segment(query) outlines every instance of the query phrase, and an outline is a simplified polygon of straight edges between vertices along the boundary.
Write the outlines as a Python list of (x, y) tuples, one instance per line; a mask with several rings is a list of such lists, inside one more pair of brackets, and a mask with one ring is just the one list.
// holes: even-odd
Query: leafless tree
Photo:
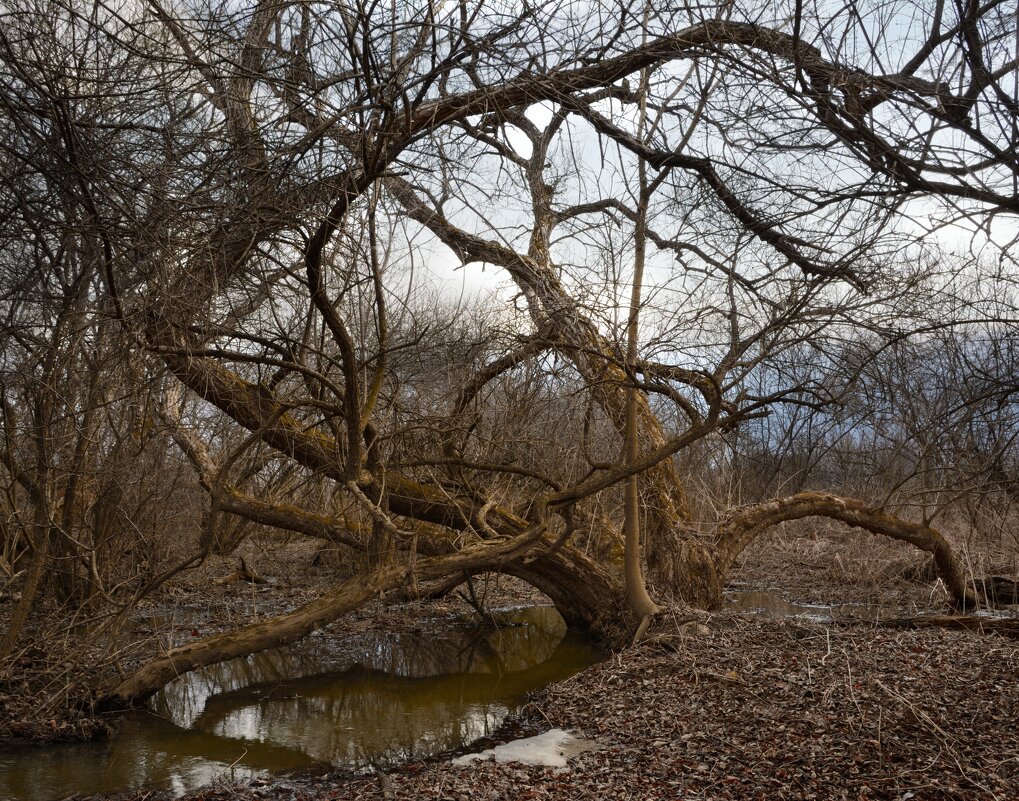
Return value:
[[(1013, 17), (1004, 3), (759, 4), (649, 9), (642, 3), (594, 11), (588, 4), (318, 5), (258, 2), (228, 7), (189, 4), (86, 8), (70, 2), (15, 5), (0, 38), (10, 156), (30, 182), (63, 181), (64, 196), (29, 197), (8, 180), (6, 201), (20, 208), (22, 248), (40, 227), (56, 252), (80, 252), (91, 290), (78, 296), (152, 382), (163, 370), (191, 394), (169, 391), (158, 416), (208, 492), (211, 513), (316, 536), (368, 554), (369, 567), (289, 616), (173, 649), (112, 689), (110, 703), (138, 701), (184, 670), (291, 641), (379, 594), (494, 569), (519, 576), (547, 594), (571, 623), (590, 625), (624, 614), (653, 612), (650, 594), (625, 592), (624, 560), (633, 586), (641, 585), (634, 513), (639, 487), (649, 574), (656, 590), (708, 608), (719, 604), (727, 570), (755, 536), (782, 521), (820, 515), (911, 543), (932, 554), (957, 606), (977, 600), (948, 541), (926, 520), (894, 515), (871, 500), (809, 490), (697, 518), (681, 468), (684, 451), (713, 444), (779, 409), (820, 409), (845, 398), (844, 365), (824, 366), (840, 342), (909, 339), (914, 305), (930, 294), (920, 267), (937, 259), (937, 230), (966, 228), (1010, 270), (1013, 252), (1002, 222), (1019, 212)], [(441, 382), (405, 368), (434, 333), (412, 323), (426, 314), (410, 275), (423, 251), (471, 270), (478, 264), (500, 271), (511, 294), (505, 315)], [(485, 406), (517, 397), (545, 404), (555, 435)], [(331, 488), (304, 496), (315, 506), (284, 505), (251, 492), (275, 475), (294, 485)], [(222, 448), (204, 437), (213, 412), (235, 432)], [(623, 549), (618, 502), (628, 493), (629, 548)], [(812, 354), (819, 355), (814, 372), (782, 368)], [(556, 459), (534, 459), (536, 434)]]

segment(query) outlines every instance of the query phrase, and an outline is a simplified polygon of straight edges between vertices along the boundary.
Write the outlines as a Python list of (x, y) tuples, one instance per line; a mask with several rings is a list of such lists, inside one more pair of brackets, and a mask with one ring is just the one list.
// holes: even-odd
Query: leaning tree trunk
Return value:
[(518, 576), (547, 593), (570, 625), (593, 627), (603, 618), (615, 614), (622, 602), (622, 587), (612, 576), (581, 554), (550, 541), (540, 542), (544, 528), (534, 525), (517, 536), (494, 543), (483, 543), (451, 554), (420, 559), (411, 564), (390, 565), (353, 577), (294, 611), (170, 649), (167, 653), (149, 661), (109, 691), (99, 702), (100, 709), (116, 709), (141, 703), (178, 676), (202, 667), (294, 642), (385, 593), (413, 583), (492, 570)]
[[(505, 509), (491, 514), (499, 539), (478, 543), (466, 549), (383, 567), (355, 577), (291, 613), (174, 648), (151, 661), (113, 688), (100, 704), (108, 709), (140, 702), (183, 673), (218, 662), (293, 642), (384, 593), (409, 585), (486, 571), (501, 572), (519, 577), (547, 594), (570, 625), (619, 632), (619, 623), (627, 618), (624, 587), (618, 572), (608, 568), (545, 532), (542, 526), (528, 524)], [(903, 541), (931, 553), (956, 606), (973, 609), (977, 601), (965, 583), (964, 573), (946, 540), (934, 529), (897, 518), (858, 501), (820, 493), (801, 494), (732, 511), (719, 521), (717, 549), (706, 549), (696, 537), (684, 540), (679, 563), (692, 565), (689, 576), (713, 575), (716, 584), (699, 590), (705, 594), (721, 594), (721, 581), (741, 551), (757, 536), (780, 522), (819, 515)], [(395, 507), (407, 516), (470, 517), (466, 508), (439, 510), (439, 500), (428, 493), (428, 488), (404, 480)], [(424, 536), (421, 541), (431, 552), (442, 551), (443, 540)], [(291, 525), (298, 529), (308, 523), (296, 514)], [(284, 525), (287, 516), (281, 514), (275, 521)]]
[[(542, 143), (537, 141), (532, 157), (532, 194), (534, 202), (535, 223), (527, 255), (462, 230), (420, 200), (408, 182), (396, 177), (386, 178), (386, 186), (413, 219), (426, 227), (466, 262), (475, 261), (491, 263), (504, 268), (525, 297), (533, 324), (552, 348), (561, 351), (574, 364), (601, 409), (611, 421), (621, 439), (625, 436), (627, 413), (627, 388), (632, 382), (621, 365), (621, 352), (602, 334), (561, 284), (548, 247), (555, 216), (540, 176), (544, 155)], [(682, 532), (679, 528), (691, 519), (685, 492), (671, 459), (663, 460), (641, 475), (642, 499), (645, 505), (644, 532), (650, 579), (661, 589), (675, 591), (689, 603), (717, 605), (721, 596), (702, 593), (717, 584), (710, 569), (707, 575), (689, 574), (709, 565), (704, 559), (684, 564), (682, 554), (683, 541), (693, 533), (689, 528)], [(665, 445), (667, 438), (644, 393), (636, 393), (634, 412), (640, 451), (647, 452)], [(699, 589), (690, 595), (690, 587)]]
[(531, 553), (501, 565), (498, 571), (520, 578), (546, 595), (571, 628), (591, 631), (597, 634), (611, 631), (627, 619), (623, 584), (617, 571), (607, 568), (577, 549), (543, 543)]
[[(147, 664), (109, 693), (107, 704), (127, 704), (143, 698), (180, 673), (237, 656), (291, 642), (383, 592), (466, 573), (493, 571), (517, 575), (548, 595), (571, 624), (591, 627), (625, 618), (626, 611), (619, 565), (602, 565), (505, 509), (454, 495), (388, 471), (384, 475), (390, 512), (403, 518), (434, 526), (435, 532), (417, 537), (423, 558), (383, 567), (347, 582), (317, 600), (285, 616), (177, 648)], [(719, 520), (716, 542), (710, 546), (699, 535), (683, 527), (675, 526), (677, 576), (696, 606), (711, 608), (719, 602), (725, 575), (740, 552), (760, 533), (783, 521), (810, 516), (824, 516), (910, 543), (933, 554), (941, 574), (958, 606), (976, 605), (966, 587), (963, 572), (944, 538), (931, 528), (900, 519), (855, 500), (817, 493), (803, 494), (734, 511)], [(185, 384), (259, 436), (263, 441), (289, 455), (308, 468), (337, 481), (347, 480), (331, 442), (282, 412), (278, 402), (260, 386), (248, 383), (206, 358), (167, 358), (167, 363)], [(220, 499), (231, 504), (231, 510), (271, 524), (342, 539), (351, 536), (319, 516), (258, 502), (225, 487)], [(205, 453), (180, 438), (203, 475), (217, 472)], [(484, 533), (482, 540), (462, 551), (453, 551), (455, 535), (452, 531)], [(376, 476), (364, 474), (362, 491), (370, 489)]]

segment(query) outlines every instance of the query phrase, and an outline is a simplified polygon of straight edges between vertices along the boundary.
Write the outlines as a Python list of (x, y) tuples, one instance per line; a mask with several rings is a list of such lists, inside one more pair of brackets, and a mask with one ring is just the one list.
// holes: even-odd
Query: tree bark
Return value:
[[(646, 629), (649, 617), (660, 610), (649, 594), (643, 576), (641, 540), (641, 515), (638, 476), (635, 472), (627, 478), (624, 489), (624, 582), (629, 610), (641, 621), (637, 637), (641, 636)], [(637, 209), (634, 237), (634, 270), (626, 334), (626, 365), (636, 365), (639, 349), (639, 323), (647, 238), (646, 230), (648, 206), (650, 199), (645, 165), (642, 161), (638, 166), (640, 193)], [(631, 468), (639, 459), (639, 443), (637, 389), (631, 384), (625, 390), (624, 450), (623, 465)], [(647, 71), (641, 71), (641, 84), (640, 127), (642, 134), (646, 119), (646, 93)]]
[(102, 698), (98, 705), (99, 709), (112, 709), (134, 705), (148, 698), (176, 677), (201, 667), (292, 643), (370, 600), (407, 582), (438, 579), (455, 572), (474, 572), (499, 569), (504, 563), (526, 553), (543, 534), (543, 527), (533, 526), (518, 536), (497, 543), (478, 545), (450, 555), (418, 560), (412, 567), (408, 564), (384, 566), (372, 572), (352, 577), (334, 589), (292, 612), (170, 649), (167, 653), (146, 663)]
[(724, 575), (741, 552), (761, 533), (782, 522), (816, 516), (837, 520), (852, 526), (908, 543), (932, 555), (939, 576), (945, 584), (956, 608), (961, 610), (978, 608), (979, 601), (967, 581), (965, 573), (950, 545), (941, 533), (929, 526), (908, 521), (867, 505), (863, 501), (817, 492), (806, 492), (733, 511), (725, 515), (718, 527), (718, 569)]

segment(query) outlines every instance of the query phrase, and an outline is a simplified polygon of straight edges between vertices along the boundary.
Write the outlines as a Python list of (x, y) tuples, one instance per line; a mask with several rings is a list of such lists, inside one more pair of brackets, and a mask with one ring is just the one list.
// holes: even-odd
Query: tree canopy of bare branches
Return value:
[[(50, 564), (59, 566), (63, 597), (128, 605), (204, 555), (244, 536), (248, 525), (312, 535), (363, 555), (357, 575), (321, 599), (273, 623), (177, 648), (109, 691), (112, 702), (133, 703), (179, 672), (296, 638), (378, 593), (493, 569), (519, 576), (544, 592), (575, 625), (655, 611), (641, 571), (642, 552), (655, 593), (707, 608), (718, 605), (728, 569), (754, 536), (783, 521), (818, 515), (907, 542), (931, 554), (956, 606), (978, 603), (957, 556), (928, 513), (897, 504), (908, 481), (853, 497), (835, 483), (776, 498), (706, 499), (694, 463), (747, 442), (764, 453), (806, 421), (845, 442), (854, 407), (879, 387), (899, 427), (905, 407), (883, 365), (890, 354), (960, 332), (1001, 342), (1011, 338), (1019, 183), (1016, 19), (1010, 3), (913, 0), (680, 5), (500, 2), (367, 3), (14, 0), (0, 18), (2, 264), (2, 467), (6, 490), (5, 566), (29, 572), (20, 617), (0, 648), (9, 653)], [(187, 552), (159, 553), (115, 583), (111, 542), (150, 541), (142, 529), (160, 525), (151, 511), (177, 491), (200, 511), (202, 534)], [(981, 418), (991, 397), (1010, 403), (1010, 346), (958, 356), (980, 366), (980, 382), (946, 403)], [(1013, 435), (997, 429), (983, 464), (970, 474), (1011, 468), (999, 447)], [(458, 276), (468, 276), (476, 298), (457, 298)], [(158, 480), (167, 460), (191, 477)]]

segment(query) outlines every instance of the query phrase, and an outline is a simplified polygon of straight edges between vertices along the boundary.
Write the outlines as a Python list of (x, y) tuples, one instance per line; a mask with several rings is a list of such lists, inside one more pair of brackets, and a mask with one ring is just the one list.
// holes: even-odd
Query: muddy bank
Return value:
[(1018, 643), (992, 635), (942, 630), (898, 631), (861, 623), (833, 625), (759, 618), (728, 612), (706, 618), (709, 634), (685, 637), (671, 620), (662, 620), (648, 640), (549, 688), (533, 700), (518, 735), (554, 727), (574, 729), (598, 741), (599, 749), (575, 757), (569, 771), (487, 763), (456, 767), (446, 758), (410, 763), (383, 776), (328, 775), (213, 787), (188, 797), (194, 801), (229, 799), (445, 799), (600, 798), (659, 799), (994, 799), (1006, 801), (1019, 797), (1019, 694), (1015, 679), (1019, 664)]
[[(570, 771), (486, 764), (462, 768), (449, 764), (452, 754), (381, 768), (386, 775), (362, 775), (325, 766), (317, 773), (257, 779), (232, 785), (227, 777), (186, 797), (198, 801), (225, 799), (514, 799), (518, 798), (753, 799), (1019, 799), (1016, 677), (1018, 642), (992, 634), (941, 630), (896, 630), (838, 609), (838, 613), (791, 618), (733, 610), (697, 617), (709, 627), (706, 636), (691, 636), (679, 627), (690, 615), (662, 618), (645, 641), (531, 698), (522, 715), (472, 747), (476, 750), (555, 727), (576, 730), (597, 740), (600, 749), (577, 757)], [(776, 554), (811, 560), (779, 594), (790, 602), (878, 604), (892, 615), (942, 612), (944, 599), (937, 586), (885, 570), (847, 588), (829, 545), (808, 541)], [(152, 624), (150, 648), (172, 636), (198, 636), (299, 603), (311, 587), (225, 588), (203, 596), (190, 590), (178, 603), (165, 595), (142, 616)], [(414, 632), (426, 620), (470, 611), (463, 599), (451, 598), (435, 603), (368, 607), (330, 626), (330, 637), (358, 636), (370, 631)], [(488, 603), (533, 603), (541, 598), (528, 588), (502, 585), (488, 594)], [(775, 588), (777, 572), (757, 568), (737, 575), (743, 589)], [(137, 792), (101, 797), (153, 801), (173, 794)]]

